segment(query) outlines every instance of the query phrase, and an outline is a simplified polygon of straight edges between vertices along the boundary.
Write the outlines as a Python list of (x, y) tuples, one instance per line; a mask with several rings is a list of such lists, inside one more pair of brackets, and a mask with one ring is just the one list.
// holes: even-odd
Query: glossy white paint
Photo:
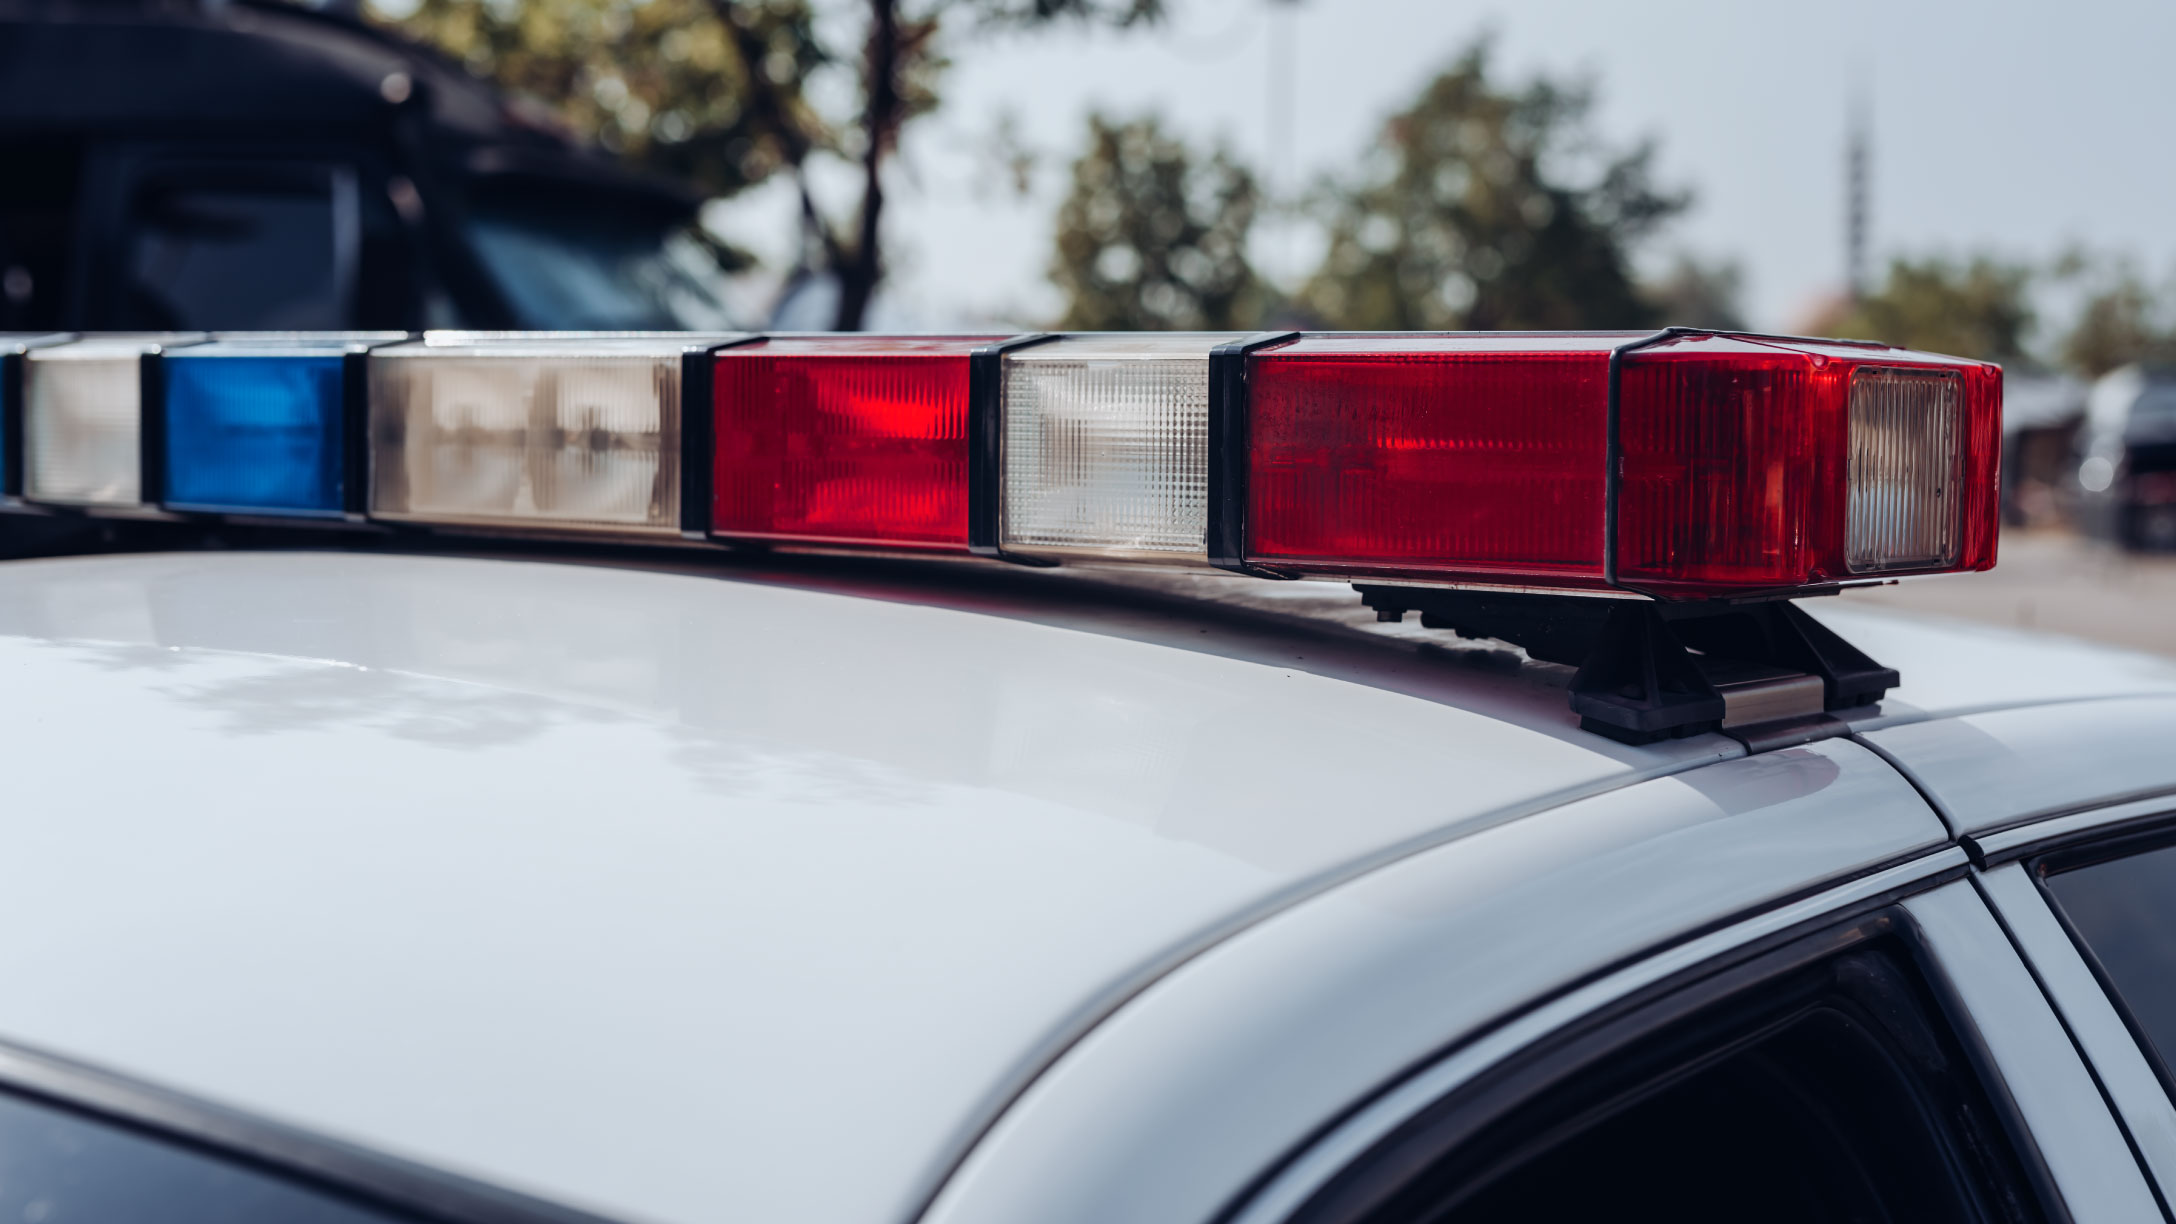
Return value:
[(2074, 1220), (2099, 1224), (2147, 1224), (2165, 1219), (2119, 1127), (2044, 994), (1970, 881), (1960, 881), (1905, 901), (1905, 907), (1996, 1064), (2004, 1088), (2033, 1135), (2041, 1157)]
[(1861, 745), (1831, 740), (1640, 784), (1487, 830), (1413, 857), (1270, 918), (1158, 982), (1070, 1051), (1008, 1114), (945, 1190), (930, 1224), (1199, 1223), (1319, 1128), (1487, 1025), (1577, 980), (1728, 918), (1777, 903), (1820, 884), (1918, 854), (1925, 872), (1959, 864), (1939, 822), (1903, 780)]
[(2161, 695), (1996, 710), (1952, 719), (1886, 727), (1864, 733), (1864, 738), (1911, 775), (1960, 834), (1975, 834), (2075, 810), (2176, 793), (2176, 699)]
[[(6, 563), (0, 574), (0, 847), (12, 869), (0, 912), (0, 1036), (519, 1188), (641, 1219), (899, 1220), (1026, 1077), (1096, 1018), (1182, 959), (1282, 907), (1399, 856), (1555, 803), (1739, 752), (1718, 736), (1641, 751), (1577, 732), (1564, 708), (1561, 675), (1026, 576), (819, 566), (734, 579), (600, 567), (399, 556), (195, 554)], [(1337, 912), (1390, 925), (1349, 972), (1396, 973), (1403, 905), (1427, 928), (1605, 885), (1644, 894), (1634, 874), (1681, 853), (1705, 865), (1700, 905), (1726, 909), (1920, 840), (1843, 744), (1676, 786), (1686, 810), (1631, 800), (1632, 842), (1584, 807), (1476, 880), (1439, 858), (1452, 910), (1377, 882)], [(1700, 907), (1678, 894), (1600, 924), (1597, 943), (1549, 962), (1467, 940), (1474, 972), (1513, 975), (1475, 991), (1474, 1015), (1504, 1004), (1580, 958), (1659, 937)], [(1772, 831), (1700, 857), (1700, 827), (1719, 821)], [(1326, 1062), (1316, 1093), (1373, 1067)], [(1551, 881), (1521, 891), (1515, 874), (1566, 858)], [(1805, 812), (1799, 790), (1851, 808)]]
[(2176, 696), (2176, 660), (2100, 646), (2048, 634), (1993, 627), (1949, 618), (1911, 615), (1828, 599), (1805, 599), (1798, 604), (1882, 664), (1899, 669), (1902, 681), (1870, 715), (1853, 721), (1866, 728), (2008, 707), (2149, 694)]

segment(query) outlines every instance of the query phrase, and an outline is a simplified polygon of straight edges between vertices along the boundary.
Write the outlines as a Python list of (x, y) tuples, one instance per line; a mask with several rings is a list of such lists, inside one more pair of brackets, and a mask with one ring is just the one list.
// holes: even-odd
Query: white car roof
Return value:
[[(0, 1037), (576, 1206), (642, 1219), (885, 1220), (909, 1215), (1002, 1107), (1068, 1044), (1152, 980), (1266, 915), (1383, 865), (1523, 814), (1744, 754), (1720, 735), (1635, 749), (1577, 730), (1555, 670), (1478, 648), (1433, 648), (1052, 576), (861, 563), (703, 572), (443, 556), (191, 553), (7, 563), (0, 571), (0, 741), (7, 756), (0, 833), (17, 869), (0, 905)], [(2176, 667), (2082, 648), (2035, 645), (1838, 609), (1829, 620), (1906, 680), (1869, 725), (2176, 688)], [(1349, 590), (1315, 585), (1277, 599), (1357, 604)]]

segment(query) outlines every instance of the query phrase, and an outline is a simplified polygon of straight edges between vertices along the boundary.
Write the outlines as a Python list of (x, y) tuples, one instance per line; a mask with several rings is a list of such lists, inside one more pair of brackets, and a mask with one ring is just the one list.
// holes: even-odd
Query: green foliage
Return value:
[[(782, 172), (798, 177), (802, 204), (804, 271), (830, 272), (840, 284), (839, 330), (858, 329), (884, 268), (879, 247), (884, 168), (906, 124), (937, 107), (945, 60), (939, 34), (953, 20), (977, 28), (1022, 27), (1066, 19), (1131, 27), (1161, 17), (1163, 0), (931, 0), (908, 11), (902, 0), (839, 0), (838, 10), (866, 14), (865, 44), (848, 55), (825, 45), (815, 0), (422, 0), (416, 11), (392, 24), (414, 37), (435, 45), (518, 96), (535, 100), (570, 131), (651, 169), (693, 182), (714, 196), (730, 195)], [(806, 170), (812, 158), (827, 155), (854, 162), (863, 182), (857, 215), (837, 220), (824, 214), (807, 187)], [(848, 113), (828, 113), (814, 99), (837, 95), (821, 79), (832, 72), (854, 75), (860, 102)]]
[(2176, 364), (2176, 286), (2161, 294), (2145, 282), (2129, 262), (2074, 251), (2057, 260), (2055, 278), (2076, 283), (2085, 297), (2077, 319), (2058, 344), (2063, 364), (2092, 378), (2128, 363)]
[(1542, 79), (1507, 88), (1491, 77), (1489, 46), (1475, 45), (1429, 85), (1410, 109), (1392, 119), (1360, 182), (1329, 188), (1322, 203), (1329, 215), (1329, 245), (1324, 264), (1299, 293), (1303, 311), (1332, 327), (1359, 329), (1595, 328), (1649, 325), (1658, 312), (1636, 289), (1627, 250), (1687, 205), (1687, 197), (1661, 189), (1653, 182), (1651, 145), (1607, 150), (1588, 127), (1592, 95), (1585, 86)]
[(713, 195), (729, 195), (801, 162), (812, 149), (835, 142), (834, 132), (803, 96), (805, 85), (832, 57), (814, 35), (815, 16), (806, 0), (517, 0), (426, 0), (396, 27), (454, 57), (514, 94), (543, 103), (573, 134), (660, 172), (687, 179)]
[(1824, 330), (1841, 337), (1877, 340), (1916, 349), (1978, 359), (2014, 363), (2026, 359), (2026, 340), (2036, 318), (2028, 297), (2035, 278), (2031, 268), (1983, 255), (1962, 263), (1942, 257), (1893, 260), (1881, 288), (1849, 306), (1841, 316), (1827, 323)]
[(1088, 149), (1073, 167), (1072, 187), (1058, 214), (1056, 248), (1050, 274), (1069, 302), (1060, 327), (1081, 330), (1226, 330), (1253, 326), (1262, 309), (1262, 290), (1244, 250), (1259, 201), (1252, 175), (1221, 148), (1203, 157), (1169, 134), (1152, 118), (1117, 123), (1099, 114), (1090, 117)]
[(1681, 253), (1663, 277), (1642, 287), (1642, 293), (1652, 307), (1659, 324), (1731, 331), (1747, 330), (1740, 303), (1742, 273), (1737, 263), (1728, 261), (1709, 263)]

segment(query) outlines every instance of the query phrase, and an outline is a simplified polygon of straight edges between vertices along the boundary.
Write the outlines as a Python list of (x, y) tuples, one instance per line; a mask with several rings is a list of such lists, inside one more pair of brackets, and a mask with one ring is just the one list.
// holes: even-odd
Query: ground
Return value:
[(2176, 554), (2133, 555), (2061, 530), (2010, 532), (2001, 539), (1998, 566), (1990, 572), (1904, 580), (1894, 585), (1845, 592), (1843, 600), (2056, 633), (2176, 657)]

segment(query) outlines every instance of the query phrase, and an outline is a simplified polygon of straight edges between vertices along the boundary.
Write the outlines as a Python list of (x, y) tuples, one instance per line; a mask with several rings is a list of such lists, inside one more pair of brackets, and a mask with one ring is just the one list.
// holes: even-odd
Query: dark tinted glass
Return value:
[(725, 277), (716, 256), (686, 222), (604, 202), (555, 200), (544, 194), (520, 198), (491, 195), (472, 203), (467, 229), (475, 248), (510, 305), (521, 328), (599, 330), (719, 330), (731, 327), (730, 313), (724, 305)]
[(2044, 886), (2093, 959), (2166, 1074), (2176, 1066), (2176, 844), (2047, 875)]
[(352, 178), (328, 170), (212, 169), (159, 172), (140, 181), (131, 196), (124, 327), (167, 330), (330, 330), (348, 326), (355, 268), (356, 221)]
[(205, 1154), (21, 1098), (0, 1093), (0, 1220), (42, 1224), (274, 1224), (382, 1224), (399, 1219)]
[(1536, 1054), (1534, 1062), (1418, 1117), (1327, 1187), (1299, 1216), (1305, 1224), (1519, 1224), (1540, 1220), (1667, 1220), (1683, 1224), (1814, 1224), (1821, 1221), (2014, 1222), (2041, 1217), (1982, 1089), (1904, 948), (1873, 947), (1799, 969), (1696, 1011), (1658, 1002), (1663, 1027), (1628, 1016), (1608, 1038), (1581, 1037), (1565, 1052)]

